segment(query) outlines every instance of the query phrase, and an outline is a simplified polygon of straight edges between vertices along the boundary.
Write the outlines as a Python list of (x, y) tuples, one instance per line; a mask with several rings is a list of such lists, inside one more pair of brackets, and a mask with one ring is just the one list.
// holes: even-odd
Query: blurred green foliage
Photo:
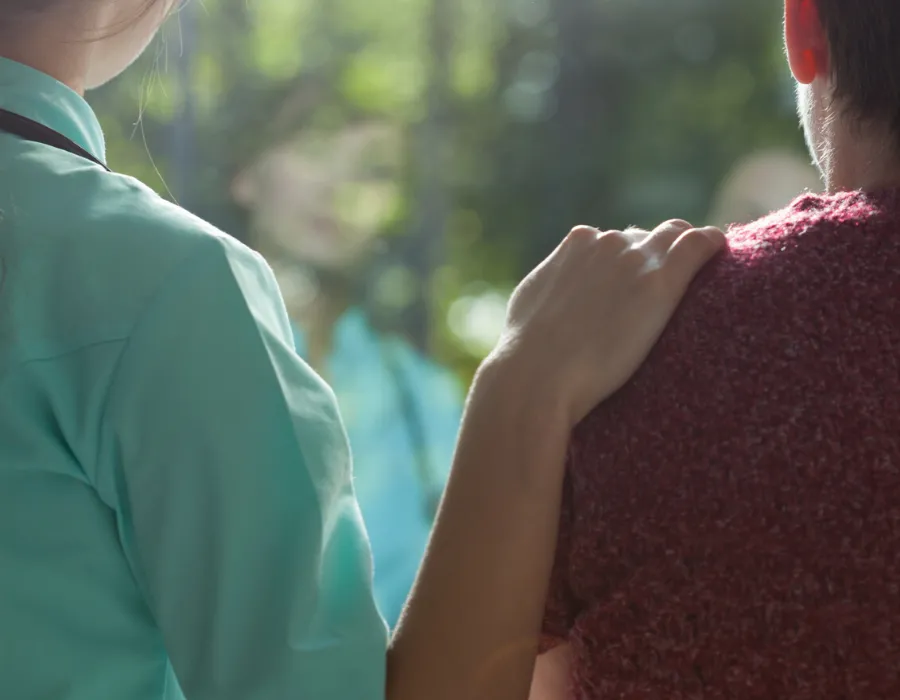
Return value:
[(272, 117), (301, 80), (312, 97), (299, 122), (335, 126), (361, 116), (385, 118), (401, 126), (405, 137), (403, 220), (390, 232), (400, 243), (377, 288), (412, 287), (408, 308), (396, 309), (396, 326), (416, 343), (429, 348), (465, 376), (471, 373), (486, 345), (478, 340), (479, 326), (496, 326), (506, 292), (578, 222), (610, 228), (654, 224), (673, 216), (703, 222), (714, 189), (739, 156), (766, 146), (802, 148), (789, 77), (781, 54), (779, 3), (737, 0), (346, 0), (192, 0), (166, 27), (157, 46), (117, 81), (91, 96), (106, 129), (111, 165), (138, 178), (239, 238), (248, 239), (246, 218), (231, 200), (229, 187), (237, 171), (289, 127)]

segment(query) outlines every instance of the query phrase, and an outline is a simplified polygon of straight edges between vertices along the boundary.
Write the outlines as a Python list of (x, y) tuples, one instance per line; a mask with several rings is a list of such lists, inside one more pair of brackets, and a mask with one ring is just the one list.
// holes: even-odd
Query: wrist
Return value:
[(554, 396), (529, 385), (528, 380), (504, 364), (497, 364), (492, 360), (480, 368), (470, 391), (453, 468), (466, 471), (469, 464), (482, 475), (478, 478), (499, 479), (509, 487), (517, 485), (525, 489), (517, 492), (534, 494), (552, 492), (561, 484), (571, 432), (565, 413), (548, 400)]
[(495, 416), (519, 424), (523, 430), (540, 429), (540, 433), (547, 436), (562, 436), (567, 440), (574, 426), (560, 387), (555, 385), (544, 376), (512, 354), (496, 353), (488, 357), (477, 370), (470, 394), (470, 405), (475, 403), (487, 409)]
[(496, 434), (511, 434), (523, 446), (531, 444), (536, 451), (555, 453), (561, 448), (564, 454), (573, 427), (559, 387), (553, 386), (541, 376), (537, 376), (512, 356), (499, 355), (488, 358), (477, 371), (469, 397), (468, 412), (477, 415), (479, 423), (492, 426)]

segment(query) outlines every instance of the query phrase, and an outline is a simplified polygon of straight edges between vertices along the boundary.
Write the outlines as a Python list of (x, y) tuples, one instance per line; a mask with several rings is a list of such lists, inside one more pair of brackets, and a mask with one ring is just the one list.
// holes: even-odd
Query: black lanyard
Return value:
[(46, 126), (21, 115), (0, 108), (0, 132), (5, 132), (25, 140), (44, 144), (74, 154), (90, 161), (109, 171), (108, 167), (86, 150), (67, 137)]

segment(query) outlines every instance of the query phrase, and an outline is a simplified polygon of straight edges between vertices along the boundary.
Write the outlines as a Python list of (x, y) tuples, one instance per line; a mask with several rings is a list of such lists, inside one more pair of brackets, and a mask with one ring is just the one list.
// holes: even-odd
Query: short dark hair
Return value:
[(900, 2), (896, 0), (815, 0), (821, 21), (829, 42), (832, 75), (835, 86), (835, 98), (844, 101), (853, 116), (864, 122), (880, 122), (886, 124), (900, 139)]

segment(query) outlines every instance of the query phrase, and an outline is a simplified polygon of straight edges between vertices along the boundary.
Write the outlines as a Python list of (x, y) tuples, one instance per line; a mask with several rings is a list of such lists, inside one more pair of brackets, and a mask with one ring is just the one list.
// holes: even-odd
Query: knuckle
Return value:
[(613, 254), (617, 254), (630, 247), (632, 243), (632, 238), (628, 233), (616, 230), (602, 232), (597, 239), (597, 246), (601, 251)]
[(723, 245), (727, 243), (727, 236), (723, 230), (718, 227), (712, 226), (708, 226), (706, 227), (698, 228), (696, 232), (703, 234), (703, 235), (707, 242), (713, 245)]
[(643, 243), (646, 239), (652, 235), (652, 232), (635, 226), (627, 227), (622, 233), (626, 236), (631, 244), (636, 245)]
[(662, 223), (659, 228), (664, 229), (687, 230), (693, 228), (692, 224), (684, 220), (678, 219), (672, 219)]
[(697, 251), (708, 249), (711, 245), (711, 241), (704, 229), (699, 229), (693, 228), (684, 232), (676, 242), (675, 246)]
[(591, 241), (597, 238), (599, 231), (592, 227), (584, 225), (580, 225), (572, 228), (566, 238), (572, 241)]

